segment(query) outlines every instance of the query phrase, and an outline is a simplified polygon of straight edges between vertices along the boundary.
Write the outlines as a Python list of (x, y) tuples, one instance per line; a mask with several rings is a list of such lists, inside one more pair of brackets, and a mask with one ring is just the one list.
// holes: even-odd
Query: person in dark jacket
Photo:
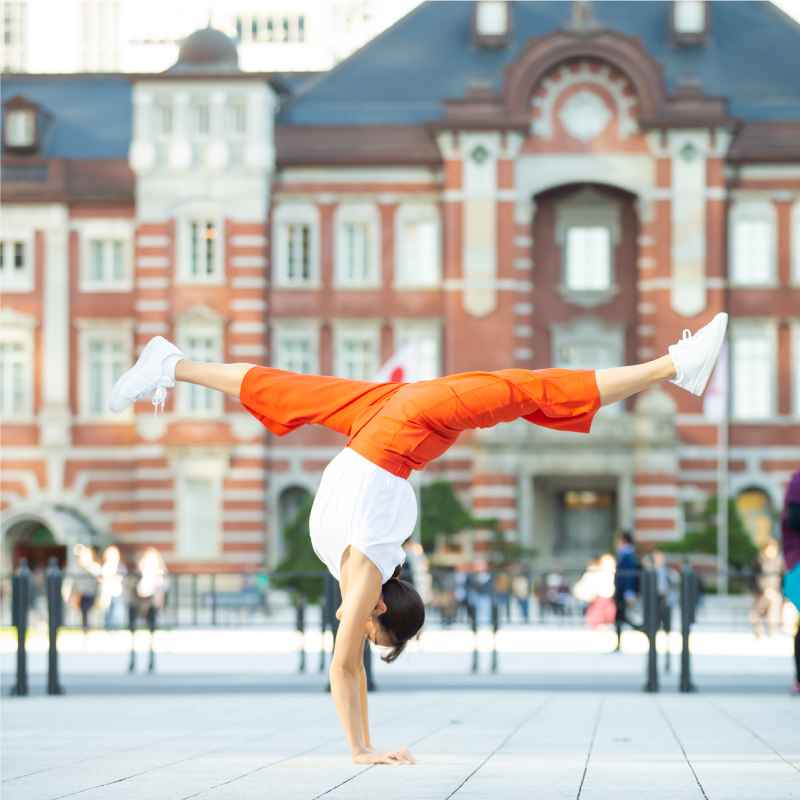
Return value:
[(633, 622), (628, 618), (627, 613), (635, 602), (639, 584), (639, 578), (637, 572), (640, 566), (634, 551), (632, 535), (628, 532), (624, 532), (615, 539), (616, 556), (615, 589), (614, 599), (616, 608), (615, 625), (617, 640), (616, 652), (621, 650), (621, 633), (623, 622), (635, 629), (641, 630), (641, 626)]
[[(783, 512), (781, 518), (782, 543), (786, 573), (784, 579), (784, 596), (800, 610), (800, 467), (791, 478), (787, 487)], [(794, 642), (794, 652), (796, 672), (796, 680), (790, 692), (795, 696), (800, 696), (800, 627), (798, 627)]]

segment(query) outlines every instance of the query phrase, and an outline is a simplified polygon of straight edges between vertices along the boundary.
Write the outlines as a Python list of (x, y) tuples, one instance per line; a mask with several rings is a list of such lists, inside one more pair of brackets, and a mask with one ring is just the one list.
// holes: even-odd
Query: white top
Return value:
[(416, 523), (417, 507), (414, 491), (407, 481), (388, 472), (347, 447), (325, 469), (310, 515), (310, 533), (315, 552), (336, 579), (340, 580), (341, 556), (350, 544), (366, 555), (380, 571), (384, 583), (391, 578), (397, 566), (403, 563), (405, 555), (401, 545), (413, 532)]

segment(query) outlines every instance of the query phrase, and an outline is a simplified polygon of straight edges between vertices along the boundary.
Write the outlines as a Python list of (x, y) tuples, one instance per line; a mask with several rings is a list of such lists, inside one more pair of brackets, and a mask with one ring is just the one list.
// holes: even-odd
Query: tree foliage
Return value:
[(314, 498), (310, 496), (304, 500), (293, 521), (285, 526), (283, 532), (286, 556), (276, 569), (276, 576), (274, 583), (276, 587), (292, 587), (310, 603), (316, 603), (324, 590), (323, 578), (308, 576), (279, 577), (277, 573), (296, 572), (318, 572), (326, 568), (314, 551), (310, 536), (310, 516)]
[[(694, 521), (693, 529), (688, 531), (681, 541), (670, 543), (665, 543), (661, 548), (664, 552), (717, 554), (717, 517), (718, 499), (715, 494), (708, 499), (704, 508)], [(758, 555), (758, 549), (749, 536), (736, 509), (734, 500), (730, 499), (728, 505), (728, 563), (740, 568), (752, 566)]]

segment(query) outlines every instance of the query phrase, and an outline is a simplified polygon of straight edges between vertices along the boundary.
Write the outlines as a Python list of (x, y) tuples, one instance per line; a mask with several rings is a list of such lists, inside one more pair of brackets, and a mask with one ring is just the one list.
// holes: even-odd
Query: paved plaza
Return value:
[(4, 800), (55, 800), (74, 796), (84, 800), (189, 800), (353, 798), (420, 800), (453, 798), (530, 798), (594, 800), (640, 798), (651, 800), (780, 800), (800, 797), (800, 700), (769, 695), (666, 695), (499, 691), (382, 692), (370, 696), (374, 744), (387, 749), (409, 744), (420, 763), (406, 767), (353, 765), (328, 694), (256, 694), (84, 696), (4, 698), (2, 704), (2, 793)]

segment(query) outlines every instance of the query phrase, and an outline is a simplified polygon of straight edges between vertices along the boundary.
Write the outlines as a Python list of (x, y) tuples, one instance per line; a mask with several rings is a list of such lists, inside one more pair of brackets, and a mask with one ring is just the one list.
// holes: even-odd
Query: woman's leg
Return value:
[(190, 361), (182, 359), (175, 365), (175, 380), (199, 385), (214, 389), (239, 398), (241, 386), (246, 373), (256, 365), (243, 363), (227, 364), (214, 364)]
[(678, 375), (671, 356), (667, 355), (661, 358), (644, 364), (599, 370), (595, 374), (602, 407), (630, 396), (663, 381), (673, 379)]

